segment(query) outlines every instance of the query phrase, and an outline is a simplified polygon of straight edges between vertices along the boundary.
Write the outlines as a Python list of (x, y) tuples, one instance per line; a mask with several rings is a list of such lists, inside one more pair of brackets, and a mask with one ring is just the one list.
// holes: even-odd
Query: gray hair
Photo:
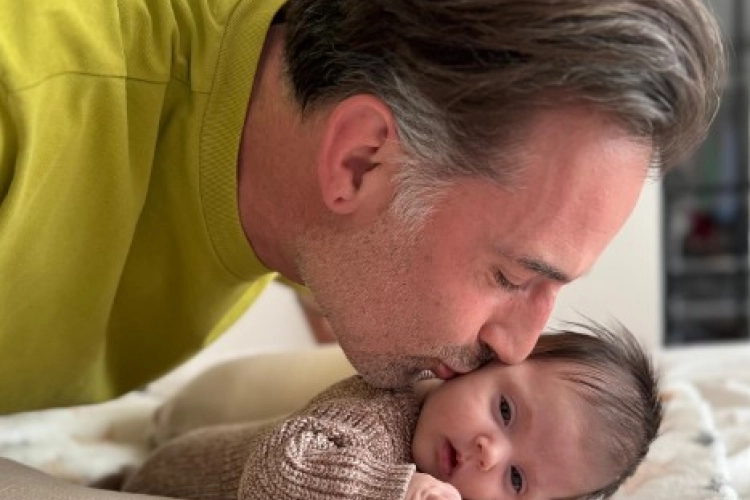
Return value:
[(651, 444), (657, 436), (663, 417), (663, 409), (659, 394), (658, 376), (650, 359), (631, 332), (619, 324), (611, 330), (598, 323), (590, 321), (586, 323), (570, 323), (570, 329), (580, 329), (542, 335), (528, 359), (529, 362), (559, 362), (563, 366), (556, 371), (562, 379), (568, 381), (593, 411), (594, 421), (604, 430), (594, 448), (604, 450), (602, 463), (609, 464), (617, 477), (599, 490), (575, 497), (579, 500), (609, 498), (627, 478), (633, 474), (646, 455)]
[[(702, 140), (717, 109), (725, 62), (720, 32), (714, 17), (700, 0), (289, 0), (286, 9), (285, 63), (292, 92), (303, 112), (359, 94), (372, 94), (383, 100), (393, 113), (406, 157), (398, 179), (397, 212), (422, 214), (443, 187), (463, 178), (481, 178), (502, 184), (515, 174), (520, 134), (537, 111), (551, 107), (586, 104), (605, 113), (636, 138), (644, 139), (654, 144), (653, 168), (659, 175), (678, 162)], [(427, 202), (412, 206), (416, 198), (425, 198)]]

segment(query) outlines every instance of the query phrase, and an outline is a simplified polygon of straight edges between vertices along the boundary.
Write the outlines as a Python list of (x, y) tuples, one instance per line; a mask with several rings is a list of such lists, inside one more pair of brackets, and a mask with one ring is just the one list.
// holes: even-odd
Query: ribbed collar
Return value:
[(269, 271), (260, 261), (253, 251), (242, 229), (238, 207), (237, 162), (242, 133), (255, 74), (268, 28), (275, 14), (283, 4), (285, 0), (239, 0), (229, 17), (221, 45), (218, 61), (202, 127), (200, 146), (200, 191), (207, 228), (218, 256), (229, 272), (241, 279), (252, 279)]

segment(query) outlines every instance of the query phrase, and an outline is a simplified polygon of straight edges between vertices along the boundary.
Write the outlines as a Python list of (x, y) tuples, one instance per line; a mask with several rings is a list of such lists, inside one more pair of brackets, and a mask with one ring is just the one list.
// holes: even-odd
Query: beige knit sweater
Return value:
[(126, 483), (124, 490), (188, 499), (205, 500), (308, 500), (344, 498), (354, 500), (402, 500), (415, 467), (411, 462), (411, 442), (419, 410), (418, 400), (412, 391), (390, 391), (372, 388), (357, 375), (335, 385), (314, 398), (303, 410), (259, 432), (243, 424), (213, 427), (191, 432), (160, 447)]

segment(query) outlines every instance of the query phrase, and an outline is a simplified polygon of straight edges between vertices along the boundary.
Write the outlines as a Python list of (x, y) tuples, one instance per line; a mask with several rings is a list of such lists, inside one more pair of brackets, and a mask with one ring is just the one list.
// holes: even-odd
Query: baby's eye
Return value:
[(512, 408), (507, 399), (503, 395), (500, 402), (500, 414), (504, 424), (509, 425), (512, 419), (513, 414), (512, 412)]
[(511, 484), (513, 489), (517, 494), (521, 492), (523, 488), (523, 477), (519, 470), (514, 466), (510, 466), (510, 478)]

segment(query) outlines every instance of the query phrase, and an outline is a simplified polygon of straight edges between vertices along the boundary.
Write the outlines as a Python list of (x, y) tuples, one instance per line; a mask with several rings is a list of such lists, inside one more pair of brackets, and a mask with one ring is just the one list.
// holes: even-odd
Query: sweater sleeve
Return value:
[(259, 431), (253, 425), (239, 424), (211, 427), (194, 431), (162, 445), (126, 483), (124, 490), (193, 500), (317, 500), (330, 499), (365, 500), (402, 500), (415, 469), (411, 461), (411, 440), (418, 410), (415, 398), (409, 393), (395, 393), (369, 387), (358, 377), (352, 377), (333, 386), (318, 396), (299, 413)]
[(141, 467), (128, 477), (123, 486), (123, 491), (172, 497), (187, 500), (237, 500), (238, 486), (246, 460), (257, 439), (255, 425), (236, 424), (203, 428), (183, 435), (157, 448)]
[(248, 457), (240, 483), (239, 500), (265, 500), (271, 498), (278, 500), (320, 500), (336, 498), (358, 500), (402, 500), (416, 466), (398, 458), (403, 454), (393, 446), (392, 436), (381, 426), (376, 424), (374, 418), (364, 417), (357, 421), (343, 421), (310, 416), (293, 419), (274, 429), (254, 452)]
[(348, 416), (332, 419), (316, 416), (301, 416), (292, 418), (255, 435), (255, 427), (242, 424), (200, 429), (169, 442), (157, 449), (140, 469), (127, 480), (123, 489), (127, 491), (174, 497), (186, 500), (319, 500), (340, 498), (350, 500), (402, 500), (416, 467), (405, 459), (403, 447), (376, 419), (369, 416), (347, 421)]

